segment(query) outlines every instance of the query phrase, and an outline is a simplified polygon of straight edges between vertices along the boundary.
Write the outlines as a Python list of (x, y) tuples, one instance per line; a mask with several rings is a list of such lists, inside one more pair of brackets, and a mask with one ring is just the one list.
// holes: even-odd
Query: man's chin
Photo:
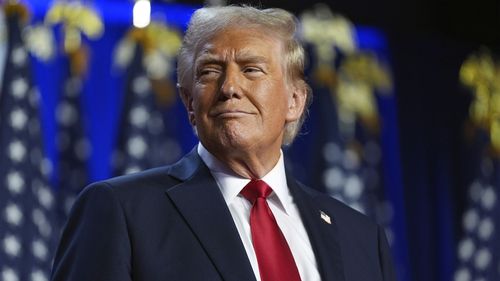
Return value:
[(246, 152), (258, 143), (254, 140), (253, 140), (247, 135), (237, 132), (232, 131), (232, 132), (225, 131), (225, 132), (218, 134), (217, 137), (208, 137), (204, 142), (201, 138), (202, 143), (207, 143), (209, 147), (206, 148), (211, 149), (215, 151), (229, 155), (230, 154), (237, 154)]

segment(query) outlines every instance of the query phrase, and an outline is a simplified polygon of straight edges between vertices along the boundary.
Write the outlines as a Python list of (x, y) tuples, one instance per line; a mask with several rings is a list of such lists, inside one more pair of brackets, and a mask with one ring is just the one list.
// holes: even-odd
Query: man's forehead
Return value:
[(258, 50), (251, 46), (247, 46), (243, 48), (230, 48), (222, 50), (219, 50), (215, 48), (207, 46), (202, 49), (198, 55), (196, 61), (203, 61), (222, 60), (229, 57), (233, 57), (238, 60), (245, 60), (262, 61), (264, 62), (269, 60), (269, 56), (267, 56)]
[(223, 30), (204, 42), (200, 47), (195, 60), (204, 60), (221, 59), (227, 57), (232, 57), (240, 59), (267, 60), (268, 57), (277, 54), (272, 54), (273, 50), (278, 50), (277, 47), (281, 50), (281, 41), (266, 34), (261, 31), (251, 31), (238, 28), (233, 28), (225, 32)]

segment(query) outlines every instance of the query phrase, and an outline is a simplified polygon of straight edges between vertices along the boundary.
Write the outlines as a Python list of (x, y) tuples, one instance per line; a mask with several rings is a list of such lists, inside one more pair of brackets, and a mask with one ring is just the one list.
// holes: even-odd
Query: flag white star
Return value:
[(26, 152), (26, 148), (22, 142), (18, 140), (15, 140), (9, 144), (8, 151), (9, 156), (12, 160), (16, 162), (20, 162), (25, 158)]
[(484, 209), (489, 210), (490, 210), (495, 206), (496, 200), (496, 194), (492, 186), (489, 186), (484, 189), (481, 199), (481, 202)]
[(129, 118), (132, 125), (142, 128), (146, 125), (147, 122), (150, 117), (149, 113), (144, 106), (137, 106), (132, 109), (129, 114)]
[(458, 249), (459, 257), (463, 262), (467, 261), (471, 258), (474, 253), (476, 249), (476, 247), (472, 239), (470, 238), (466, 238), (459, 243)]
[(47, 158), (45, 157), (41, 160), (40, 165), (40, 169), (43, 175), (47, 178), (49, 178), (51, 173), (52, 173), (53, 167), (52, 162)]
[(7, 178), (7, 184), (9, 191), (15, 194), (17, 194), (21, 193), (24, 189), (24, 185), (25, 183), (23, 178), (19, 171), (13, 171), (8, 173)]
[(44, 261), (46, 260), (48, 255), (48, 251), (47, 247), (43, 241), (39, 239), (37, 239), (33, 241), (32, 246), (32, 252), (34, 256), (40, 260)]
[(31, 274), (31, 281), (46, 281), (48, 280), (46, 276), (42, 271), (37, 269), (38, 270), (34, 270)]
[(41, 186), (37, 188), (36, 193), (38, 200), (43, 207), (47, 209), (51, 208), (53, 204), (54, 200), (54, 198), (51, 192), (48, 187), (43, 186)]
[(17, 99), (21, 99), (24, 98), (28, 90), (28, 85), (25, 79), (23, 78), (17, 78), (13, 80), (11, 84), (11, 89), (13, 96), (17, 98)]
[(18, 130), (22, 130), (26, 125), (28, 118), (28, 117), (25, 111), (19, 108), (16, 108), (11, 112), (10, 117), (11, 126), (15, 129)]
[(33, 223), (37, 226), (39, 232), (42, 236), (47, 238), (51, 235), (52, 231), (52, 229), (46, 216), (43, 211), (37, 208), (35, 208), (32, 213), (32, 219)]
[(470, 232), (471, 232), (476, 228), (480, 218), (479, 217), (477, 210), (474, 208), (472, 208), (468, 210), (467, 211), (463, 217), (462, 226), (463, 224), (464, 229)]
[(12, 57), (12, 62), (16, 67), (20, 67), (25, 64), (26, 64), (27, 57), (27, 53), (24, 47), (20, 46), (18, 46), (13, 49), (11, 59)]
[(478, 235), (482, 240), (487, 241), (490, 239), (494, 231), (495, 226), (491, 218), (487, 217), (486, 217), (479, 223), (478, 230)]
[(3, 245), (5, 253), (11, 256), (15, 257), (19, 256), (19, 255), (21, 251), (21, 245), (18, 238), (16, 236), (10, 235), (8, 235), (4, 238)]
[(469, 197), (474, 201), (472, 202), (476, 202), (481, 198), (482, 190), (483, 192), (483, 187), (481, 183), (477, 180), (476, 180), (470, 185), (469, 192)]
[(323, 156), (328, 162), (333, 163), (340, 163), (341, 160), (343, 156), (343, 153), (341, 149), (336, 143), (332, 142), (329, 142), (324, 145), (323, 150)]
[(143, 96), (146, 94), (147, 94), (151, 87), (150, 82), (148, 78), (144, 76), (140, 76), (140, 77), (135, 78), (133, 82), (133, 86), (132, 87), (134, 92), (138, 94), (139, 96)]
[(357, 200), (361, 197), (364, 187), (363, 183), (357, 174), (353, 174), (349, 176), (345, 182), (345, 185), (344, 190), (345, 196), (352, 200)]
[(77, 119), (77, 111), (72, 104), (71, 104), (67, 102), (63, 102), (57, 106), (56, 113), (56, 117), (58, 122), (63, 125), (68, 127), (75, 124), (75, 123)]
[(135, 136), (128, 140), (127, 145), (127, 150), (129, 154), (137, 158), (142, 158), (146, 152), (147, 146), (147, 145), (144, 139), (140, 136)]
[(19, 278), (16, 272), (13, 269), (6, 267), (2, 269), (2, 281), (19, 281)]
[(471, 279), (471, 275), (468, 269), (466, 268), (462, 268), (456, 272), (454, 278), (455, 278), (454, 281), (470, 281)]
[(488, 249), (484, 248), (483, 248), (476, 252), (476, 254), (474, 264), (477, 269), (484, 270), (485, 268), (489, 266), (492, 257), (491, 253)]
[(343, 171), (338, 167), (329, 167), (325, 172), (324, 171), (323, 178), (325, 186), (329, 189), (329, 191), (335, 192), (339, 192), (342, 188), (345, 181), (345, 177)]
[(23, 218), (23, 214), (18, 205), (13, 203), (9, 203), (6, 208), (5, 211), (6, 218), (7, 222), (16, 226), (20, 225), (22, 222)]

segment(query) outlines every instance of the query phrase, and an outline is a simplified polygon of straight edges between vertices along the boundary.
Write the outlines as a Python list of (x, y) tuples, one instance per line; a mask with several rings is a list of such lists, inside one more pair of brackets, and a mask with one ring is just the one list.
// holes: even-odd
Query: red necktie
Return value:
[(250, 216), (250, 224), (253, 244), (257, 259), (261, 278), (262, 281), (276, 281), (280, 280), (293, 281), (300, 281), (300, 276), (292, 254), (286, 240), (281, 231), (267, 203), (266, 198), (271, 194), (272, 190), (263, 180), (252, 180), (242, 189), (241, 194), (253, 204)]

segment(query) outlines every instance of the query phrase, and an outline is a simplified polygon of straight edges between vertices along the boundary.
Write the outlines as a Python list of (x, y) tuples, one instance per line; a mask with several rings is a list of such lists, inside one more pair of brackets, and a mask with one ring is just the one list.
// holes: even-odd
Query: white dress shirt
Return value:
[[(272, 170), (262, 178), (274, 191), (267, 199), (268, 203), (281, 230), (287, 241), (297, 266), (302, 281), (317, 281), (321, 280), (316, 261), (309, 239), (308, 235), (305, 229), (298, 210), (289, 191), (287, 184), (282, 151), (278, 162)], [(257, 280), (261, 281), (259, 271), (257, 260), (252, 243), (249, 220), (252, 204), (239, 193), (250, 180), (242, 177), (236, 174), (204, 148), (200, 142), (197, 149), (199, 155), (210, 170), (220, 189), (227, 204), (246, 251), (248, 257)]]

